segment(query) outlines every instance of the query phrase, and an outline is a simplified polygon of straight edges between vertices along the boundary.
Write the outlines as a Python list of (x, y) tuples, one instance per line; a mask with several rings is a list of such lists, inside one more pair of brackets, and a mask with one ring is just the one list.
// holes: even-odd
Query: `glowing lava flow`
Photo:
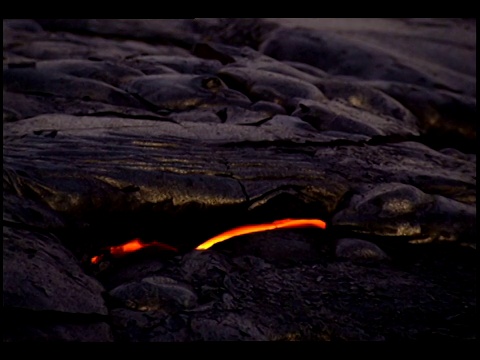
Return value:
[[(179, 251), (174, 247), (170, 246), (170, 245), (154, 241), (149, 243), (142, 243), (139, 238), (136, 238), (122, 245), (109, 247), (108, 250), (111, 255), (115, 257), (119, 257), (127, 254), (133, 252), (137, 251), (143, 248), (150, 247), (156, 247), (164, 250)], [(99, 263), (103, 257), (103, 255), (99, 255), (91, 258), (91, 263), (95, 264)]]
[(204, 250), (209, 248), (215, 244), (226, 240), (233, 237), (252, 233), (265, 231), (286, 228), (318, 227), (319, 228), (326, 229), (326, 224), (324, 221), (317, 219), (284, 219), (282, 220), (278, 220), (270, 223), (247, 225), (237, 227), (222, 233), (210, 239), (196, 247), (196, 250)]
[[(324, 221), (317, 219), (283, 219), (269, 223), (246, 225), (234, 228), (220, 234), (206, 241), (195, 248), (195, 250), (205, 250), (217, 243), (224, 241), (233, 237), (252, 233), (272, 230), (286, 228), (293, 228), (316, 227), (323, 229), (326, 229), (326, 224)], [(109, 247), (107, 249), (110, 254), (115, 257), (119, 257), (146, 247), (156, 247), (165, 250), (173, 251), (177, 252), (178, 250), (170, 245), (158, 242), (142, 243), (140, 239), (136, 238), (122, 245)], [(99, 255), (91, 258), (91, 262), (94, 264), (98, 264), (102, 259), (104, 255)]]

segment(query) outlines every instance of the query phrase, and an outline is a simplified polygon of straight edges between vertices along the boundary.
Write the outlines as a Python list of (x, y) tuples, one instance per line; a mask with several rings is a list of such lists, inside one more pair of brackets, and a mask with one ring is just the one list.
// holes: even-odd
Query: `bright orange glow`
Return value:
[(122, 245), (117, 246), (113, 246), (109, 248), (112, 255), (121, 256), (125, 254), (126, 253), (133, 252), (150, 245), (151, 244), (142, 244), (139, 238), (136, 238)]
[(270, 223), (247, 225), (237, 227), (222, 233), (210, 239), (196, 247), (196, 250), (204, 250), (209, 248), (215, 244), (226, 240), (233, 237), (252, 233), (265, 231), (286, 228), (292, 228), (315, 227), (325, 229), (327, 224), (323, 221), (318, 219), (284, 219), (282, 220), (278, 220)]
[(95, 256), (91, 258), (91, 262), (94, 264), (98, 264), (101, 260), (104, 257), (101, 255), (97, 255), (99, 256)]
[[(315, 227), (323, 229), (326, 229), (326, 224), (324, 221), (317, 219), (282, 219), (269, 223), (245, 225), (234, 228), (224, 232), (206, 241), (195, 248), (197, 250), (206, 250), (215, 244), (226, 240), (236, 236), (259, 232), (285, 228), (296, 228)], [(160, 242), (153, 241), (155, 242), (143, 243), (138, 237), (122, 245), (108, 247), (107, 249), (110, 254), (115, 257), (120, 257), (147, 247), (157, 247), (164, 250), (173, 251), (177, 252), (179, 250), (174, 247)], [(98, 255), (91, 258), (91, 263), (96, 264), (100, 263), (104, 256), (105, 255)]]
[[(144, 243), (138, 238), (136, 238), (122, 245), (114, 246), (107, 248), (111, 255), (115, 257), (120, 257), (132, 252), (134, 252), (147, 247), (157, 247), (164, 250), (175, 251), (179, 251), (175, 247), (159, 242), (154, 241), (148, 243)], [(104, 255), (99, 255), (91, 258), (91, 263), (96, 264), (100, 262)]]

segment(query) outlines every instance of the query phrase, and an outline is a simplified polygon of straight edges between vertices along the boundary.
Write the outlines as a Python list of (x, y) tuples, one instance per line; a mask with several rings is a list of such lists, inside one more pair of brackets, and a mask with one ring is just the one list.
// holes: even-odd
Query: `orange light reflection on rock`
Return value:
[(326, 224), (324, 221), (317, 219), (285, 219), (274, 221), (270, 223), (247, 225), (237, 227), (224, 232), (210, 239), (196, 247), (196, 250), (205, 250), (217, 243), (224, 241), (233, 237), (252, 233), (272, 230), (286, 228), (318, 227), (322, 229), (326, 229)]

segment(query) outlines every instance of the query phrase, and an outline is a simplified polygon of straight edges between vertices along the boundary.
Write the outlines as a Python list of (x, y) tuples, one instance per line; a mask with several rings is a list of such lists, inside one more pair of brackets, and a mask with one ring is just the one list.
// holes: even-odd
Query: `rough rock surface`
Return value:
[[(328, 19), (232, 19), (102, 20), (3, 19), (3, 246), (4, 342), (37, 341), (138, 342), (246, 340), (365, 340), (476, 339), (476, 293), (476, 21), (472, 19), (368, 19), (333, 23)], [(327, 228), (283, 229), (237, 236), (203, 251), (194, 248), (206, 240), (235, 226), (274, 221), (285, 218), (315, 218), (327, 221)], [(104, 250), (136, 238), (160, 242), (179, 249), (175, 252), (151, 246), (121, 257), (111, 256)], [(91, 257), (103, 253), (100, 263), (91, 264)]]

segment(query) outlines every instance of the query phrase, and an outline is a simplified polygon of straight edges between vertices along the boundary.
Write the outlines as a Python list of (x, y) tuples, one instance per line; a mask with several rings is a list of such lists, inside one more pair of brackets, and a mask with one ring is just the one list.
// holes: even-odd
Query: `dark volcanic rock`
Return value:
[[(34, 310), (91, 314), (90, 313), (106, 314), (107, 310), (103, 302), (101, 295), (103, 288), (98, 281), (84, 274), (77, 261), (69, 251), (65, 249), (57, 239), (51, 236), (4, 227), (3, 258), (4, 266), (3, 291), (4, 307), (15, 307)], [(19, 282), (22, 286), (18, 286)]]
[(332, 75), (350, 76), (362, 79), (382, 79), (401, 82), (434, 85), (434, 80), (427, 75), (417, 70), (409, 64), (395, 58), (382, 49), (375, 47), (366, 46), (355, 38), (349, 38), (338, 34), (323, 32), (303, 28), (287, 29), (281, 27), (271, 32), (259, 48), (261, 52), (278, 60), (299, 62), (314, 66)]
[(168, 73), (199, 74), (215, 74), (222, 66), (221, 62), (217, 60), (200, 59), (200, 58), (193, 56), (167, 55), (153, 55), (148, 56), (140, 56), (126, 59), (126, 62), (136, 69), (140, 69), (144, 74), (149, 75)]
[(124, 91), (107, 84), (99, 81), (66, 74), (45, 68), (37, 69), (6, 69), (3, 74), (4, 90), (15, 93), (26, 93), (41, 94), (48, 97), (52, 96), (96, 101), (115, 105), (131, 107), (139, 107), (140, 105), (136, 99)]
[(429, 137), (432, 145), (436, 147), (453, 145), (463, 151), (472, 152), (476, 152), (476, 121), (477, 117), (476, 106), (476, 96), (459, 94), (457, 91), (451, 92), (445, 91), (445, 89), (433, 89), (410, 84), (405, 84), (394, 82), (389, 83), (381, 82), (373, 82), (372, 85), (393, 97), (406, 106), (418, 119), (418, 125), (422, 133)]
[[(366, 19), (362, 20), (302, 19), (303, 28), (289, 26), (296, 19), (69, 19), (3, 20), (4, 37), (3, 98), (4, 341), (88, 341), (144, 342), (187, 341), (368, 340), (475, 339), (476, 207), (476, 98), (474, 21), (462, 19)], [(284, 228), (234, 236), (201, 251), (195, 248), (220, 233), (244, 225), (257, 225), (287, 218), (322, 219), (327, 228)], [(144, 249), (132, 248), (131, 239), (140, 239)]]
[(197, 301), (197, 295), (186, 285), (169, 278), (160, 276), (145, 277), (139, 282), (132, 282), (123, 284), (111, 290), (109, 294), (112, 298), (129, 308), (142, 311), (147, 311), (167, 309), (173, 306), (179, 307), (190, 308), (195, 306)]
[(303, 99), (316, 100), (323, 100), (324, 96), (318, 88), (310, 83), (295, 78), (290, 76), (260, 69), (253, 69), (241, 66), (226, 66), (219, 72), (219, 76), (232, 87), (246, 93), (248, 97), (254, 101), (267, 101), (279, 104), (284, 107), (287, 111), (295, 107), (298, 101)]
[(102, 296), (103, 288), (98, 281), (84, 273), (77, 259), (52, 235), (5, 227), (4, 225), (3, 256), (3, 298), (5, 329), (3, 337), (7, 341), (113, 341), (112, 334), (106, 320), (107, 309)]
[(358, 232), (372, 235), (409, 237), (418, 240), (432, 241), (437, 240), (458, 240), (464, 238), (475, 239), (476, 207), (437, 195), (428, 195), (413, 186), (395, 183), (385, 183), (374, 188), (353, 196), (350, 205), (344, 210), (337, 213), (332, 220), (332, 225), (341, 227), (345, 226), (352, 227)]
[(376, 262), (388, 260), (389, 258), (387, 254), (384, 251), (374, 244), (370, 242), (358, 239), (347, 238), (337, 239), (335, 246), (335, 254), (338, 258), (343, 259), (348, 259), (357, 262)]
[(204, 106), (211, 103), (216, 104), (240, 103), (249, 104), (248, 98), (244, 95), (233, 90), (227, 88), (217, 76), (181, 74), (163, 74), (161, 75), (150, 75), (135, 79), (129, 83), (127, 88), (128, 92), (137, 95), (149, 103), (161, 109), (176, 110), (184, 110), (196, 107)]
[(40, 61), (35, 64), (35, 68), (58, 72), (77, 77), (95, 80), (109, 84), (116, 87), (122, 87), (122, 84), (130, 78), (136, 77), (144, 75), (143, 72), (133, 68), (107, 61), (77, 60), (50, 60), (46, 61)]

